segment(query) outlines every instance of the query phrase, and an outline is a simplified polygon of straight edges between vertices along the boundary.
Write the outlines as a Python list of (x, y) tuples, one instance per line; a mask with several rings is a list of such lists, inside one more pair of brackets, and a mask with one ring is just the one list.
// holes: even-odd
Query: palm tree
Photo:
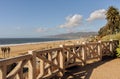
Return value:
[(118, 9), (112, 6), (111, 5), (107, 11), (106, 16), (107, 21), (108, 21), (109, 29), (109, 31), (110, 29), (112, 34), (116, 32), (116, 29), (119, 29), (120, 31), (120, 15)]

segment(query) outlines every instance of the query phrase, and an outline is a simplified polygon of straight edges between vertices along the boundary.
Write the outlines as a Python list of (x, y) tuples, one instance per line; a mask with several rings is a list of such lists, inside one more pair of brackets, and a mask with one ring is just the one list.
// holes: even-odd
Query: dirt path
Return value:
[(120, 59), (118, 58), (116, 59), (105, 59), (101, 61), (91, 64), (89, 64), (83, 67), (78, 66), (68, 69), (68, 72), (66, 72), (63, 79), (120, 79)]

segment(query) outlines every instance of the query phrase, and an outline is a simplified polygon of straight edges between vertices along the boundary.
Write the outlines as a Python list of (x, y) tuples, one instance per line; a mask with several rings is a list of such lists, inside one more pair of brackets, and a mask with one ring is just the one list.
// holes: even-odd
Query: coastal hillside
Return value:
[(78, 32), (74, 33), (67, 33), (65, 34), (53, 35), (47, 37), (54, 38), (60, 38), (71, 39), (75, 39), (85, 37), (95, 36), (99, 33), (95, 32)]
[(115, 34), (107, 35), (101, 38), (103, 40), (110, 40), (111, 39), (120, 40), (120, 33)]

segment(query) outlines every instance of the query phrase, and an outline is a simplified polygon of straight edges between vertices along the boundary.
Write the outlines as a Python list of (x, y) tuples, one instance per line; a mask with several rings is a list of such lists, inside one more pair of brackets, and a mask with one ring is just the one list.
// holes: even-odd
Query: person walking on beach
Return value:
[(11, 51), (10, 47), (7, 47), (8, 58), (10, 55), (10, 49)]
[(2, 55), (3, 57), (4, 55), (4, 47), (1, 47)]
[(2, 55), (5, 59), (6, 55), (7, 54), (5, 54), (7, 50), (6, 47), (1, 47)]
[(3, 51), (4, 55), (4, 58), (6, 58), (6, 54), (7, 48), (5, 46)]
[(10, 47), (1, 47), (2, 55), (4, 58), (11, 56), (10, 55), (10, 49), (11, 51)]

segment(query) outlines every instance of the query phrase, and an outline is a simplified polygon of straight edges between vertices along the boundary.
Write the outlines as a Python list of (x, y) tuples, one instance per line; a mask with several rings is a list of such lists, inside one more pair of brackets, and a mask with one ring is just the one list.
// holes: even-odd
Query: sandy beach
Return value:
[[(27, 44), (13, 45), (8, 46), (11, 48), (10, 57), (12, 57), (26, 54), (29, 52), (27, 51), (36, 50), (41, 50), (53, 48), (58, 47), (61, 45), (77, 44), (79, 43), (79, 44), (86, 40), (86, 38), (81, 38), (81, 39), (67, 40), (57, 41), (47, 42), (35, 43)], [(0, 58), (3, 58), (1, 49), (0, 52)], [(9, 47), (7, 46), (0, 46), (0, 48), (3, 47)]]

